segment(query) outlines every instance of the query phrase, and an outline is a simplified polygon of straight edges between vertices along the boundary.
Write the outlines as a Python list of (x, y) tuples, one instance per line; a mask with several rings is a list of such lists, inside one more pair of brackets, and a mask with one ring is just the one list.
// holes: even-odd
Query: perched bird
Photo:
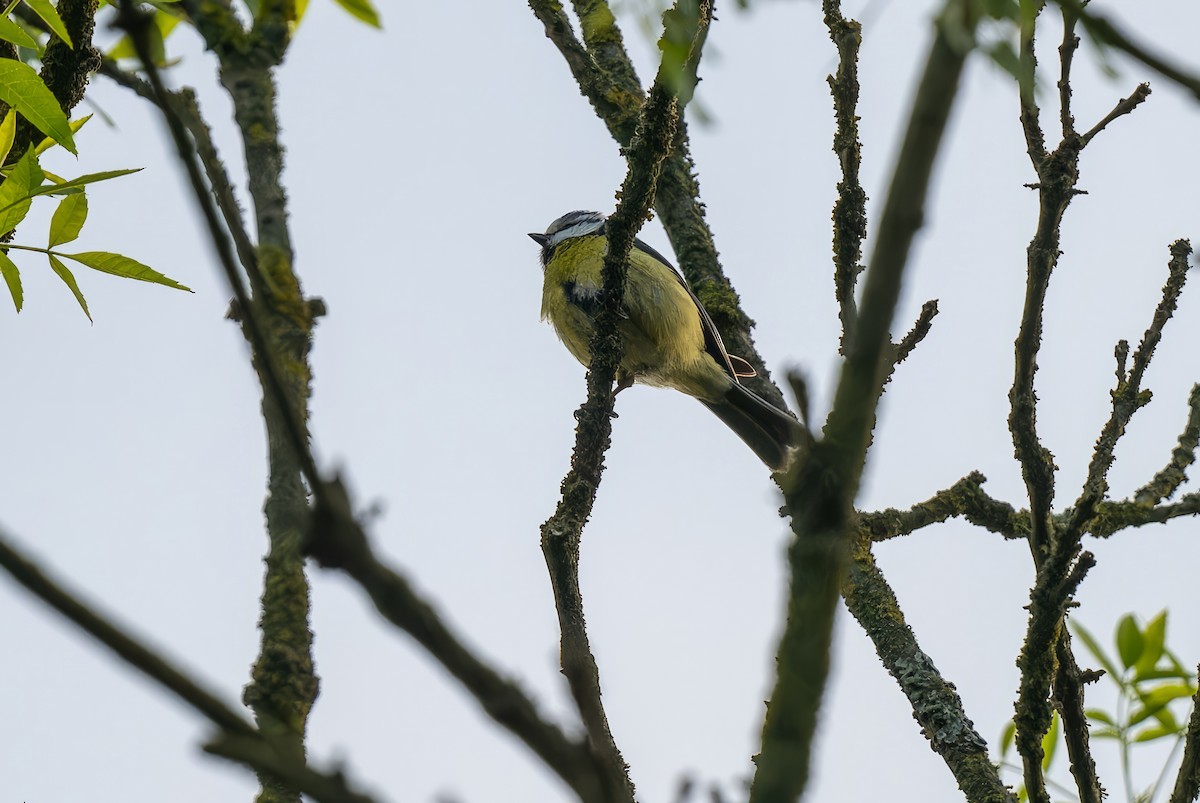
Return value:
[[(782, 469), (798, 430), (798, 422), (739, 383), (739, 377), (755, 376), (755, 371), (745, 360), (728, 354), (711, 318), (679, 273), (663, 256), (639, 239), (632, 247), (619, 329), (625, 351), (617, 373), (618, 389), (637, 383), (675, 389), (698, 399), (736, 433), (772, 471)], [(602, 286), (602, 264), (607, 251), (606, 217), (599, 212), (573, 211), (557, 219), (543, 232), (528, 235), (541, 246), (540, 258), (544, 273), (541, 319), (549, 320), (568, 350), (586, 367), (590, 361), (589, 345)]]

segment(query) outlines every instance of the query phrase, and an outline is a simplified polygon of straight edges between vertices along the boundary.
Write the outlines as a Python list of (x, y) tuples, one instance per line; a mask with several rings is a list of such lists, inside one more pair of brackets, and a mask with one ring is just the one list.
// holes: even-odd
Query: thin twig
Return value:
[[(935, 298), (924, 303), (918, 317), (913, 326), (900, 342), (895, 345), (892, 358), (892, 370), (903, 362), (929, 333), (933, 320), (938, 314), (938, 303)], [(889, 370), (889, 380), (891, 375)]]
[(1177, 502), (1149, 507), (1136, 501), (1108, 502), (1099, 503), (1086, 527), (1087, 532), (1098, 537), (1107, 537), (1124, 529), (1140, 527), (1151, 524), (1160, 524), (1180, 517), (1200, 515), (1200, 492), (1193, 492), (1180, 497)]
[(237, 749), (212, 751), (278, 778), (306, 792), (322, 803), (369, 803), (369, 798), (338, 793), (349, 788), (341, 773), (326, 775), (308, 768), (303, 761), (288, 757), (281, 747), (258, 730), (239, 712), (229, 706), (185, 671), (126, 631), (112, 620), (48, 577), (42, 569), (10, 543), (10, 536), (0, 528), (0, 564), (19, 584), (110, 650), (114, 655), (164, 688), (221, 729), (214, 743), (237, 745)]
[(1099, 42), (1119, 50), (1187, 90), (1200, 100), (1200, 77), (1175, 64), (1146, 47), (1136, 42), (1128, 36), (1105, 16), (1095, 13), (1080, 0), (1055, 0), (1059, 5), (1075, 14), (1084, 27)]
[(1150, 401), (1150, 394), (1142, 390), (1141, 383), (1162, 335), (1163, 328), (1174, 312), (1187, 277), (1191, 247), (1187, 240), (1178, 240), (1171, 246), (1168, 278), (1162, 290), (1162, 297), (1133, 357), (1132, 365), (1124, 381), (1120, 381), (1112, 393), (1112, 411), (1097, 440), (1082, 492), (1074, 507), (1074, 513), (1064, 537), (1078, 538), (1096, 506), (1104, 498), (1108, 488), (1107, 476), (1113, 462), (1115, 448), (1133, 415)]
[(972, 523), (1010, 539), (1025, 540), (1028, 530), (1027, 520), (1010, 505), (995, 499), (982, 490), (982, 485), (987, 479), (978, 471), (969, 474), (950, 487), (938, 492), (932, 497), (905, 510), (888, 509), (858, 514), (858, 530), (874, 541), (881, 541), (909, 534), (923, 528), (961, 515)]
[[(237, 199), (235, 190), (212, 140), (210, 130), (199, 109), (194, 93), (188, 88), (177, 91), (168, 91), (166, 95), (191, 136), (213, 193), (235, 247), (238, 257), (253, 285), (262, 281), (257, 266), (257, 258), (254, 246), (245, 228), (241, 207)], [(112, 59), (104, 58), (98, 73), (149, 101), (158, 105), (158, 97), (149, 83), (138, 76), (119, 67)], [(265, 287), (255, 286), (255, 292), (265, 292)]]
[(1130, 113), (1152, 93), (1148, 83), (1141, 83), (1128, 98), (1121, 99), (1109, 113), (1086, 133), (1082, 135), (1082, 144), (1086, 145), (1101, 131), (1110, 123), (1122, 116)]
[(839, 353), (846, 356), (849, 341), (853, 340), (857, 322), (855, 287), (863, 267), (861, 263), (861, 245), (867, 234), (866, 202), (867, 196), (860, 183), (861, 145), (859, 140), (857, 107), (859, 92), (857, 61), (862, 38), (861, 24), (842, 15), (839, 0), (823, 0), (824, 22), (839, 53), (837, 73), (827, 77), (833, 99), (836, 123), (833, 148), (838, 157), (842, 173), (838, 188), (838, 197), (833, 209), (833, 249), (835, 293), (842, 330), (839, 345)]
[(1170, 498), (1178, 488), (1187, 478), (1186, 469), (1195, 462), (1197, 448), (1200, 443), (1200, 384), (1195, 384), (1191, 390), (1188, 400), (1189, 415), (1183, 431), (1178, 439), (1170, 460), (1164, 468), (1155, 475), (1153, 479), (1134, 494), (1134, 502), (1143, 505), (1156, 505), (1164, 499)]
[(157, 100), (156, 104), (162, 112), (206, 224), (219, 261), (244, 316), (243, 323), (262, 371), (266, 390), (279, 411), (302, 472), (314, 496), (319, 497), (323, 492), (323, 484), (308, 442), (306, 430), (287, 394), (265, 335), (252, 310), (250, 297), (237, 267), (229, 235), (222, 226), (214, 201), (205, 186), (194, 145), (190, 140), (184, 124), (168, 99), (168, 92), (154, 63), (147, 40), (146, 26), (152, 24), (151, 17), (138, 9), (132, 0), (119, 0), (119, 26), (127, 31), (143, 64), (151, 88)]
[(35, 563), (12, 546), (8, 534), (0, 530), (0, 564), (16, 581), (67, 619), (96, 639), (118, 657), (165, 688), (223, 730), (248, 735), (258, 733), (252, 724), (168, 660), (144, 645), (106, 617), (96, 612), (93, 607), (47, 577)]
[(1070, 83), (1073, 58), (1080, 41), (1075, 31), (1078, 20), (1076, 16), (1070, 9), (1063, 7), (1061, 11), (1063, 23), (1063, 39), (1059, 48), (1060, 60), (1060, 77), (1058, 85), (1060, 98), (1060, 118), (1063, 140), (1068, 139), (1076, 135), (1074, 118), (1071, 112), (1072, 87)]

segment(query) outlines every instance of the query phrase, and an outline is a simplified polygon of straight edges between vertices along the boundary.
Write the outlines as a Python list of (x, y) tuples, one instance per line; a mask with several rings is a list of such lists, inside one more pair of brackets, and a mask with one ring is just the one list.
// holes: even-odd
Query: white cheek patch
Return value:
[(549, 241), (548, 245), (553, 246), (571, 238), (589, 235), (602, 227), (605, 222), (603, 218), (598, 218), (594, 219), (586, 219), (553, 233), (549, 235)]

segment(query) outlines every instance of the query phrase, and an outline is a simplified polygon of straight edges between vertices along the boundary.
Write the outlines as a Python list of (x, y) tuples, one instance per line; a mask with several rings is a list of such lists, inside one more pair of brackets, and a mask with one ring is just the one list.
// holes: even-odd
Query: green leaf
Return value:
[[(77, 132), (92, 118), (93, 114), (89, 114), (81, 118), (69, 122), (70, 128), (73, 134)], [(57, 144), (52, 138), (46, 137), (36, 146), (36, 152), (39, 156)]]
[(19, 272), (15, 264), (4, 251), (0, 249), (0, 271), (12, 297), (18, 314), (23, 308), (23, 292)]
[(1002, 732), (1000, 740), (1001, 744), (1001, 751), (1000, 756), (1002, 760), (1006, 754), (1015, 745), (1015, 721), (1010, 720), (1005, 726)]
[(1112, 716), (1102, 709), (1087, 709), (1085, 713), (1087, 718), (1096, 722), (1115, 727), (1116, 723)]
[(1179, 722), (1176, 719), (1169, 706), (1161, 709), (1154, 715), (1162, 727), (1166, 728), (1175, 733), (1182, 734), (1182, 729)]
[(0, 235), (6, 234), (17, 226), (24, 218), (28, 212), (31, 204), (31, 190), (41, 184), (43, 174), (31, 148), (12, 168), (7, 178), (0, 187)]
[(10, 42), (21, 47), (36, 51), (40, 50), (37, 41), (27, 34), (19, 25), (14, 22), (5, 14), (0, 14), (0, 39)]
[(1050, 727), (1042, 740), (1042, 746), (1043, 754), (1042, 767), (1043, 771), (1048, 770), (1054, 758), (1058, 742), (1058, 738), (1060, 727), (1060, 718), (1057, 712), (1053, 712)]
[[(1190, 696), (1194, 693), (1194, 689), (1185, 684), (1169, 684), (1159, 686), (1147, 692), (1136, 690), (1142, 705), (1130, 713), (1128, 725), (1133, 727), (1151, 716), (1157, 716), (1171, 701)], [(1170, 721), (1174, 721), (1172, 716)]]
[(0, 125), (0, 164), (3, 164), (6, 160), (14, 142), (16, 121), (17, 114), (13, 110), (9, 109)]
[(1115, 638), (1119, 656), (1125, 668), (1129, 668), (1135, 664), (1142, 655), (1144, 648), (1144, 638), (1132, 614), (1126, 614), (1120, 619), (1116, 632)]
[(61, 194), (89, 184), (139, 172), (143, 168), (133, 168), (131, 169), (121, 169), (88, 174), (72, 179), (43, 186), (32, 193), (32, 195)]
[(351, 15), (363, 22), (373, 27), (381, 28), (381, 21), (377, 11), (369, 0), (335, 0), (335, 2)]
[(39, 17), (43, 20), (50, 29), (64, 42), (73, 49), (73, 43), (57, 10), (48, 0), (24, 0), (25, 4)]
[(82, 252), (74, 254), (60, 254), (90, 268), (113, 275), (162, 285), (190, 292), (192, 290), (143, 264), (123, 255), (106, 252)]
[(1148, 623), (1142, 632), (1144, 644), (1142, 653), (1135, 663), (1135, 671), (1139, 674), (1153, 670), (1156, 666), (1163, 653), (1164, 646), (1167, 611), (1163, 610)]
[(1135, 682), (1143, 682), (1168, 678), (1172, 679), (1191, 680), (1191, 673), (1185, 670), (1181, 671), (1176, 669), (1166, 668), (1158, 668), (1144, 672), (1138, 672), (1135, 677)]
[(51, 267), (57, 275), (61, 278), (71, 291), (80, 305), (88, 319), (92, 321), (85, 299), (81, 292), (71, 271), (53, 254), (47, 254)]
[(1099, 728), (1091, 731), (1090, 736), (1091, 738), (1100, 739), (1120, 739), (1120, 733), (1114, 728), (1106, 727), (1104, 728)]
[(77, 155), (71, 129), (58, 102), (35, 71), (26, 64), (10, 59), (0, 59), (0, 99), (14, 108), (32, 124), (72, 153)]
[(1119, 685), (1123, 685), (1120, 676), (1113, 663), (1100, 646), (1098, 642), (1087, 629), (1077, 622), (1072, 622), (1071, 626), (1076, 634), (1112, 679)]
[[(170, 12), (159, 9), (155, 13), (154, 20), (157, 37), (152, 32), (150, 42), (152, 58), (156, 66), (162, 67), (166, 64), (165, 41), (182, 20), (177, 12)], [(126, 35), (107, 53), (108, 57), (115, 60), (139, 58), (131, 39)]]
[(1177, 735), (1177, 731), (1160, 726), (1154, 726), (1141, 731), (1132, 738), (1132, 743), (1140, 743), (1152, 741), (1158, 739)]
[(52, 248), (76, 240), (87, 218), (88, 210), (86, 195), (81, 192), (77, 194), (68, 195), (61, 200), (52, 218), (49, 233), (48, 247)]

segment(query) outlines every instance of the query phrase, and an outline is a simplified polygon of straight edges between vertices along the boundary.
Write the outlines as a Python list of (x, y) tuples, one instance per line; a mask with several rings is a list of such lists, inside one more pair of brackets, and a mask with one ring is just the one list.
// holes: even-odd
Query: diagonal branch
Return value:
[(1171, 497), (1181, 484), (1187, 480), (1186, 469), (1195, 461), (1197, 447), (1200, 443), (1200, 383), (1193, 386), (1188, 399), (1189, 415), (1183, 431), (1180, 435), (1169, 462), (1153, 479), (1134, 494), (1134, 501), (1139, 504), (1151, 506)]
[(215, 742), (239, 745), (237, 749), (214, 752), (281, 780), (305, 792), (321, 803), (370, 803), (370, 799), (351, 792), (342, 774), (325, 775), (294, 759), (277, 743), (259, 731), (239, 713), (183, 670), (126, 631), (50, 578), (30, 559), (10, 544), (8, 534), (0, 530), (0, 564), (19, 584), (99, 642), (117, 657), (161, 686), (221, 729)]
[[(211, 137), (211, 132), (200, 111), (194, 93), (190, 88), (168, 92), (164, 95), (191, 136), (216, 201), (241, 263), (253, 283), (260, 275), (256, 266), (257, 258), (253, 244), (245, 228), (241, 209), (235, 191)], [(149, 83), (136, 75), (120, 68), (112, 59), (104, 58), (98, 72), (144, 99), (158, 105), (158, 97)]]
[(558, 776), (587, 803), (601, 803), (611, 798), (605, 793), (602, 772), (587, 745), (570, 739), (558, 726), (544, 719), (533, 701), (517, 686), (475, 655), (429, 603), (418, 594), (405, 577), (384, 565), (375, 555), (366, 536), (352, 514), (350, 502), (340, 480), (329, 483), (329, 506), (318, 503), (306, 544), (307, 553), (323, 567), (343, 570), (365, 591), (384, 618), (408, 634), (471, 693), (490, 717), (525, 743)]
[(1104, 499), (1108, 488), (1107, 476), (1113, 461), (1116, 444), (1123, 435), (1132, 416), (1150, 401), (1150, 392), (1142, 390), (1141, 384), (1165, 325), (1174, 312), (1187, 277), (1190, 244), (1185, 240), (1179, 240), (1172, 244), (1168, 278), (1163, 288), (1162, 297), (1134, 355), (1132, 366), (1127, 375), (1118, 379), (1117, 388), (1112, 391), (1112, 411), (1098, 438), (1081, 495), (1077, 501), (1065, 537), (1075, 539), (1080, 538), (1086, 522), (1099, 502)]
[(914, 716), (931, 747), (944, 761), (955, 777), (968, 803), (1015, 803), (1016, 797), (1007, 790), (988, 756), (986, 743), (964, 712), (962, 701), (954, 687), (941, 676), (929, 656), (921, 650), (911, 629), (905, 621), (894, 593), (874, 561), (866, 533), (859, 527), (843, 592), (847, 608), (873, 641), (878, 655), (911, 704)]
[(923, 528), (961, 515), (972, 523), (989, 531), (1000, 534), (1006, 538), (1024, 540), (1028, 530), (1027, 519), (1008, 504), (992, 498), (981, 487), (987, 478), (976, 470), (944, 490), (904, 511), (893, 509), (858, 514), (857, 530), (873, 541), (881, 541), (909, 534)]

